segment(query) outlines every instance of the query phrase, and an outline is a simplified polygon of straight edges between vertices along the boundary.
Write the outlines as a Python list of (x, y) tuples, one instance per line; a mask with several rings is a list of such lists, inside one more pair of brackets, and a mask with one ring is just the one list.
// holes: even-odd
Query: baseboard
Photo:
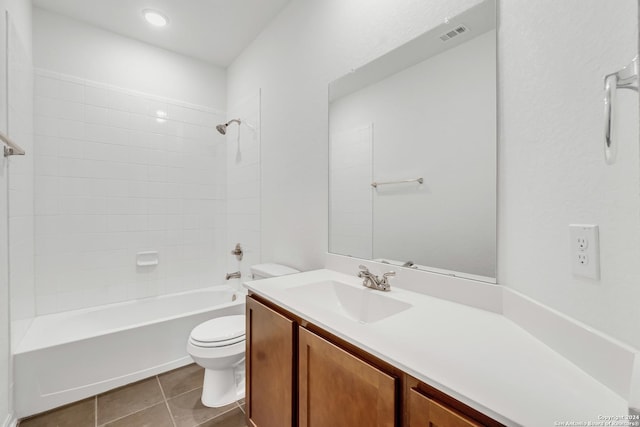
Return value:
[(12, 414), (9, 414), (5, 420), (2, 425), (2, 427), (16, 427), (17, 425), (18, 420), (14, 418)]

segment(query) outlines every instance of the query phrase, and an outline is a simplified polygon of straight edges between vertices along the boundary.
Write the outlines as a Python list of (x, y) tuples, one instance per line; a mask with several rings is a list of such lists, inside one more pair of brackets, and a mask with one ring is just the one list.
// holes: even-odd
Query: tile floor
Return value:
[(119, 427), (246, 427), (243, 401), (220, 408), (207, 408), (201, 404), (200, 399), (204, 370), (195, 364), (187, 366), (125, 386), (75, 403), (24, 419), (19, 422), (19, 427), (96, 427), (100, 426)]

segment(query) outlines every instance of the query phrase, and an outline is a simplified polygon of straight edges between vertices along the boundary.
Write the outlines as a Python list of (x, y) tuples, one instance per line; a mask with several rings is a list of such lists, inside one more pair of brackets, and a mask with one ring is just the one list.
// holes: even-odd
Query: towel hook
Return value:
[(629, 89), (638, 91), (638, 55), (628, 65), (614, 73), (609, 74), (604, 77), (605, 89), (604, 107), (605, 119), (605, 160), (607, 164), (611, 164), (615, 163), (617, 152), (617, 144), (612, 137), (612, 125), (616, 95), (617, 89)]

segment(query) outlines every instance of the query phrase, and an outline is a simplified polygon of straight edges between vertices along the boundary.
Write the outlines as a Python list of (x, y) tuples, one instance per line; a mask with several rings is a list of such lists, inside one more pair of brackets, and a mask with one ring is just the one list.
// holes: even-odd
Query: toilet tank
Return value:
[(266, 278), (277, 277), (292, 274), (298, 273), (301, 271), (284, 265), (272, 263), (265, 263), (261, 264), (255, 265), (251, 267), (252, 276), (253, 280), (265, 279)]

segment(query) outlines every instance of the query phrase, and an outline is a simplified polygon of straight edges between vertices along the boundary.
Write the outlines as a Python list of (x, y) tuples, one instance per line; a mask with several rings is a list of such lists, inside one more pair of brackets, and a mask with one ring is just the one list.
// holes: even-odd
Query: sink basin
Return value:
[(345, 283), (329, 280), (300, 286), (289, 290), (289, 294), (321, 308), (328, 309), (348, 318), (364, 323), (372, 323), (386, 318), (410, 308), (411, 304), (391, 298), (380, 291), (363, 287), (359, 288)]

